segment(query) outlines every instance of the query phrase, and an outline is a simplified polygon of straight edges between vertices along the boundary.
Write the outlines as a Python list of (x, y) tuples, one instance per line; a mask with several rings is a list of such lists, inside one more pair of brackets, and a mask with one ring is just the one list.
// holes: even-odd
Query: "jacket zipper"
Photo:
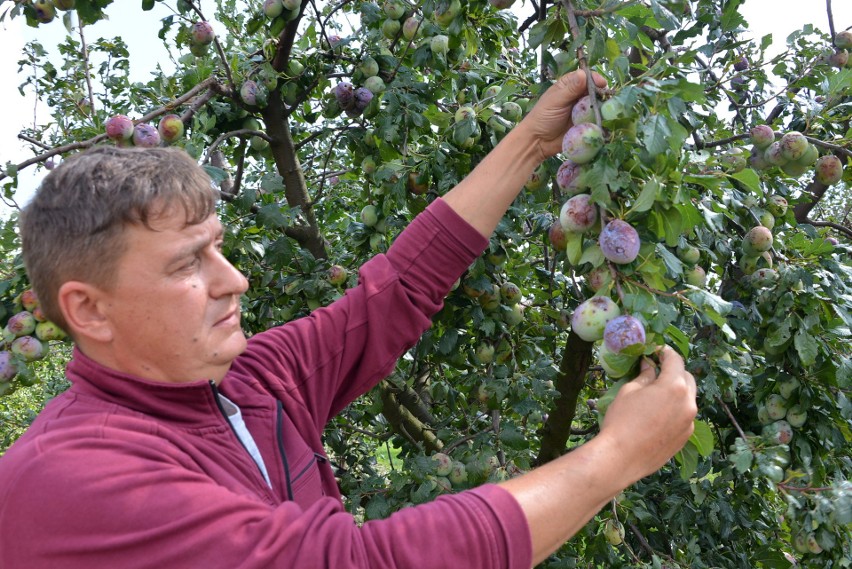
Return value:
[(222, 416), (230, 428), (235, 437), (248, 456), (252, 464), (254, 464), (263, 481), (267, 489), (266, 480), (260, 467), (251, 455), (251, 454), (239, 436), (228, 415), (219, 397), (218, 389), (214, 381), (211, 380), (209, 383), (211, 387), (216, 404)]
[(281, 401), (277, 399), (276, 427), (277, 441), (279, 450), (281, 457), (285, 475), (286, 489), (287, 494), (286, 498), (292, 501), (294, 498), (289, 466), (283, 442), (283, 405)]

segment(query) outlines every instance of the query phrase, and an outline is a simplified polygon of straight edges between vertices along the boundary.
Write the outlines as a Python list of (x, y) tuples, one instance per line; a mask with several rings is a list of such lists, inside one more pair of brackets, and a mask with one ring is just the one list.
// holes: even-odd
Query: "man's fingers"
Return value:
[[(559, 80), (558, 84), (564, 95), (570, 102), (580, 98), (588, 93), (586, 74), (583, 70), (576, 70), (562, 76)], [(600, 75), (593, 72), (592, 74), (594, 82), (596, 86), (602, 88), (607, 85), (606, 80)]]
[(634, 378), (633, 382), (643, 386), (647, 385), (653, 382), (657, 378), (656, 368), (653, 362), (647, 358), (642, 358), (640, 365), (640, 373)]

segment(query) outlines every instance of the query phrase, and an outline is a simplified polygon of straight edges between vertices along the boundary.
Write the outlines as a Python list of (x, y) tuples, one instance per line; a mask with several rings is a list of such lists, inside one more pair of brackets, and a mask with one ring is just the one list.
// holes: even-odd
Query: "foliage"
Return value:
[[(602, 291), (646, 324), (648, 353), (666, 342), (685, 355), (701, 389), (695, 437), (670, 465), (625, 491), (543, 566), (742, 567), (848, 567), (852, 558), (852, 486), (847, 479), (852, 466), (852, 341), (852, 264), (850, 258), (852, 69), (829, 65), (833, 37), (809, 25), (789, 37), (780, 55), (771, 55), (772, 38), (746, 42), (739, 1), (564, 2), (500, 12), (484, 1), (421, 0), (404, 8), (421, 22), (411, 43), (389, 21), (384, 5), (359, 0), (332, 4), (303, 2), (300, 10), (269, 19), (257, 3), (144, 0), (143, 11), (159, 3), (174, 8), (158, 32), (176, 62), (173, 70), (158, 69), (147, 83), (130, 82), (128, 49), (119, 38), (99, 38), (84, 49), (79, 33), (69, 33), (53, 62), (36, 41), (21, 54), (22, 92), (35, 93), (51, 108), (44, 127), (24, 131), (34, 156), (22, 164), (6, 164), (0, 174), (5, 198), (11, 200), (19, 171), (106, 141), (104, 121), (118, 112), (144, 123), (178, 111), (187, 128), (179, 144), (203, 164), (221, 189), (226, 253), (253, 283), (243, 302), (245, 326), (250, 333), (309, 314), (344, 293), (326, 277), (333, 263), (347, 268), (351, 286), (361, 263), (386, 247), (414, 216), (455, 184), (515, 125), (512, 103), (526, 111), (554, 77), (572, 68), (594, 69), (609, 79), (608, 89), (596, 92), (595, 120), (606, 129), (607, 143), (582, 174), (582, 181), (605, 219), (624, 219), (637, 229), (642, 243), (637, 260), (619, 266), (606, 261), (594, 233), (572, 236), (564, 250), (553, 247), (547, 233), (567, 197), (554, 181), (561, 159), (547, 161), (507, 213), (484, 255), (471, 266), (426, 334), (379, 387), (347, 409), (328, 429), (325, 440), (349, 508), (360, 519), (374, 519), (440, 494), (510, 477), (575, 447), (593, 435), (617, 386), (602, 368), (597, 347), (571, 333), (567, 317), (593, 293), (587, 285), (592, 271), (603, 266), (613, 279)], [(847, 167), (836, 185), (817, 181), (810, 166), (799, 171), (737, 162), (735, 148), (750, 156), (749, 129), (759, 124), (804, 133), (822, 155), (836, 155)], [(0, 296), (8, 310), (27, 285), (17, 254), (13, 217), (3, 228)], [(342, 108), (333, 90), (339, 82), (367, 85), (368, 56), (375, 60), (382, 83), (361, 113)], [(21, 417), (3, 425), (4, 448), (44, 401), (29, 387), (1, 400), (4, 416)], [(77, 13), (65, 12), (70, 30), (110, 14), (115, 21), (132, 17), (104, 0), (77, 0)], [(773, 231), (769, 256), (748, 255), (741, 241), (759, 223)], [(210, 17), (218, 36), (206, 52), (189, 35), (192, 22)], [(26, 2), (5, 3), (0, 18), (42, 25)], [(465, 468), (463, 474), (439, 476), (433, 454), (440, 451)], [(778, 439), (778, 409), (770, 416), (768, 402), (782, 406), (794, 430), (792, 440)], [(605, 522), (614, 518), (628, 528), (623, 542), (613, 545), (604, 535)], [(694, 246), (707, 280), (697, 284), (686, 277), (695, 263), (682, 253)], [(512, 282), (524, 293), (518, 306), (493, 291)], [(256, 80), (261, 97), (249, 102), (239, 93), (247, 80)], [(773, 195), (789, 202), (785, 212), (773, 208)], [(360, 216), (367, 205), (376, 206), (377, 220)], [(463, 105), (471, 105), (474, 114), (456, 118)], [(447, 50), (432, 39), (447, 36)]]

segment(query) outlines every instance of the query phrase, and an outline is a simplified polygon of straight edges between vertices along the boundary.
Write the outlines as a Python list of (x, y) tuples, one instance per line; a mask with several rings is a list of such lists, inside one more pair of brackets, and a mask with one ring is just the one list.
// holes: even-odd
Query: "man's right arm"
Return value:
[(682, 358), (667, 346), (660, 354), (661, 368), (658, 376), (651, 363), (644, 363), (642, 372), (636, 379), (624, 385), (608, 409), (602, 429), (597, 437), (569, 453), (524, 475), (501, 484), (518, 502), (527, 519), (532, 539), (533, 561), (537, 565), (583, 527), (607, 502), (632, 483), (657, 470), (684, 446), (693, 431), (693, 420), (697, 412), (695, 380), (685, 369)]

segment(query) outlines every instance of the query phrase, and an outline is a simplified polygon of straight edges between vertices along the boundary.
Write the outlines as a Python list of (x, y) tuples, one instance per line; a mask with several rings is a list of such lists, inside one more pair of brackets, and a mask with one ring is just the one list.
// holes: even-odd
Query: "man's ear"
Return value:
[(61, 285), (58, 294), (59, 307), (69, 327), (68, 331), (78, 342), (88, 340), (100, 343), (106, 343), (112, 340), (113, 332), (109, 321), (102, 309), (102, 300), (105, 294), (101, 289), (91, 284), (78, 281), (69, 281)]

